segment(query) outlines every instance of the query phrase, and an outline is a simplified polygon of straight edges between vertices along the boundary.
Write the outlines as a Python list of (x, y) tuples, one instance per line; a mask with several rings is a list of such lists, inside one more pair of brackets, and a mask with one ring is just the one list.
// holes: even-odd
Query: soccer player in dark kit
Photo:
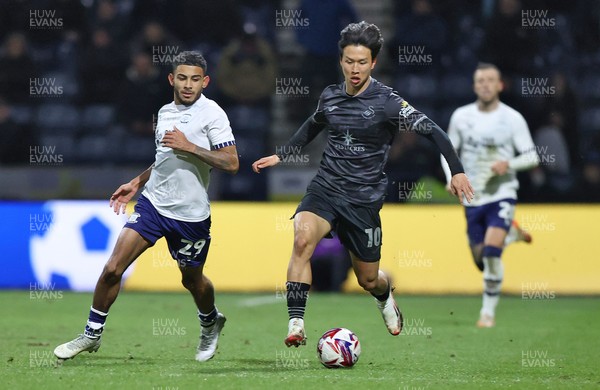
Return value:
[(276, 165), (290, 153), (297, 153), (323, 130), (328, 131), (328, 139), (318, 171), (294, 215), (294, 245), (287, 272), (288, 334), (284, 341), (287, 346), (298, 346), (306, 343), (303, 318), (312, 278), (310, 259), (317, 243), (333, 230), (351, 255), (353, 268), (360, 286), (374, 296), (388, 331), (393, 335), (400, 334), (403, 324), (402, 315), (393, 298), (389, 277), (379, 269), (382, 235), (379, 211), (383, 205), (387, 180), (383, 171), (394, 136), (398, 131), (414, 131), (434, 142), (448, 162), (452, 175), (450, 186), (454, 194), (469, 201), (473, 198), (473, 190), (464, 172), (462, 165), (446, 133), (425, 115), (414, 108), (396, 92), (370, 76), (384, 40), (378, 26), (364, 22), (350, 24), (342, 30), (339, 43), (340, 63), (344, 77), (344, 83), (327, 86), (321, 95), (316, 112), (309, 117), (278, 154), (264, 157), (253, 163), (253, 170), (257, 173), (264, 168)]

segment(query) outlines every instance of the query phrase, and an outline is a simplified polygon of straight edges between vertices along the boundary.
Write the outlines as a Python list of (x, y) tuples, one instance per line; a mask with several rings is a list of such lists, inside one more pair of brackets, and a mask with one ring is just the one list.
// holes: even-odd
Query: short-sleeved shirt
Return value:
[(210, 150), (216, 150), (236, 143), (226, 114), (217, 103), (202, 95), (195, 103), (189, 106), (177, 105), (173, 102), (164, 106), (159, 110), (155, 133), (156, 149), (155, 162), (149, 179), (142, 193), (152, 204), (161, 215), (177, 220), (191, 222), (203, 221), (210, 216), (210, 206), (207, 191), (209, 186), (211, 166), (205, 163), (192, 154), (174, 150), (161, 144), (161, 140), (167, 131), (172, 131), (174, 126), (186, 135), (188, 140), (197, 146)]

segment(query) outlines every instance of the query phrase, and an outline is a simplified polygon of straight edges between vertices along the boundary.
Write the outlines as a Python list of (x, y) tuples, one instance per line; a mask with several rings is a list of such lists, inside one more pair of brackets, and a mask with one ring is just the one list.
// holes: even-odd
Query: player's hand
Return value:
[(176, 150), (188, 152), (193, 152), (194, 146), (187, 138), (183, 132), (182, 132), (174, 126), (172, 131), (167, 131), (163, 137), (161, 141), (162, 145)]
[(459, 202), (462, 202), (463, 196), (469, 204), (471, 202), (474, 196), (474, 191), (467, 177), (464, 173), (459, 173), (452, 176), (450, 184), (451, 193), (459, 198)]
[(255, 173), (260, 173), (261, 168), (265, 168), (276, 165), (281, 161), (277, 155), (272, 155), (270, 156), (264, 157), (256, 161), (252, 164), (252, 168)]
[(117, 215), (121, 214), (125, 214), (126, 206), (127, 204), (133, 197), (137, 192), (138, 188), (134, 185), (130, 183), (122, 184), (110, 197), (109, 205), (114, 211)]
[(491, 169), (493, 173), (500, 176), (507, 173), (509, 165), (508, 161), (496, 161), (496, 162), (492, 164)]

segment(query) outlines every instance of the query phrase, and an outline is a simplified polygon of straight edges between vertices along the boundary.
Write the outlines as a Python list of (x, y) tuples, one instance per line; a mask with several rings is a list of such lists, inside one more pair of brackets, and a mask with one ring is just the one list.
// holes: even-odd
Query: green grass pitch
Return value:
[[(2, 312), (0, 316), (2, 369), (0, 388), (5, 389), (279, 389), (506, 389), (600, 389), (600, 304), (598, 299), (553, 296), (546, 299), (524, 299), (519, 296), (503, 297), (498, 308), (496, 329), (478, 329), (474, 326), (480, 305), (480, 297), (431, 296), (396, 296), (405, 317), (405, 334), (394, 338), (388, 334), (372, 299), (366, 294), (310, 294), (306, 316), (308, 343), (304, 347), (287, 349), (282, 343), (288, 326), (285, 303), (280, 294), (217, 294), (217, 305), (228, 318), (215, 358), (205, 364), (194, 361), (199, 329), (192, 298), (188, 294), (123, 292), (111, 310), (99, 353), (84, 353), (59, 365), (52, 354), (53, 347), (81, 333), (91, 302), (91, 294), (57, 292), (45, 296), (26, 291), (0, 292)], [(362, 354), (356, 366), (350, 369), (325, 369), (316, 359), (316, 343), (322, 333), (331, 327), (347, 327), (357, 334), (362, 346)]]

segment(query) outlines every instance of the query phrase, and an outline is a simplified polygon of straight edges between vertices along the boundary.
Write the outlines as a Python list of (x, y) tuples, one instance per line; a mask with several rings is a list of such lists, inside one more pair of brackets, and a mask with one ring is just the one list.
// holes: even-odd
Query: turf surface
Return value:
[[(527, 389), (600, 389), (600, 301), (596, 298), (546, 297), (542, 299), (524, 299), (520, 297), (502, 297), (497, 315), (498, 327), (491, 329), (478, 329), (474, 326), (480, 303), (480, 297), (399, 297), (398, 302), (405, 315), (405, 334), (394, 338), (388, 334), (372, 299), (368, 295), (311, 294), (306, 317), (308, 346), (288, 349), (282, 344), (288, 325), (285, 303), (280, 294), (217, 294), (217, 305), (228, 318), (215, 358), (203, 364), (193, 360), (199, 329), (191, 297), (186, 294), (145, 293), (123, 292), (112, 308), (99, 353), (84, 353), (59, 365), (51, 353), (55, 346), (72, 338), (82, 331), (91, 301), (91, 294), (56, 292), (45, 297), (26, 292), (0, 292), (0, 303), (4, 309), (0, 318), (2, 367), (0, 389), (196, 389), (201, 388), (228, 389), (488, 389), (512, 388)], [(357, 334), (362, 346), (362, 355), (353, 369), (325, 369), (316, 358), (316, 341), (325, 330), (337, 326), (347, 327)]]

